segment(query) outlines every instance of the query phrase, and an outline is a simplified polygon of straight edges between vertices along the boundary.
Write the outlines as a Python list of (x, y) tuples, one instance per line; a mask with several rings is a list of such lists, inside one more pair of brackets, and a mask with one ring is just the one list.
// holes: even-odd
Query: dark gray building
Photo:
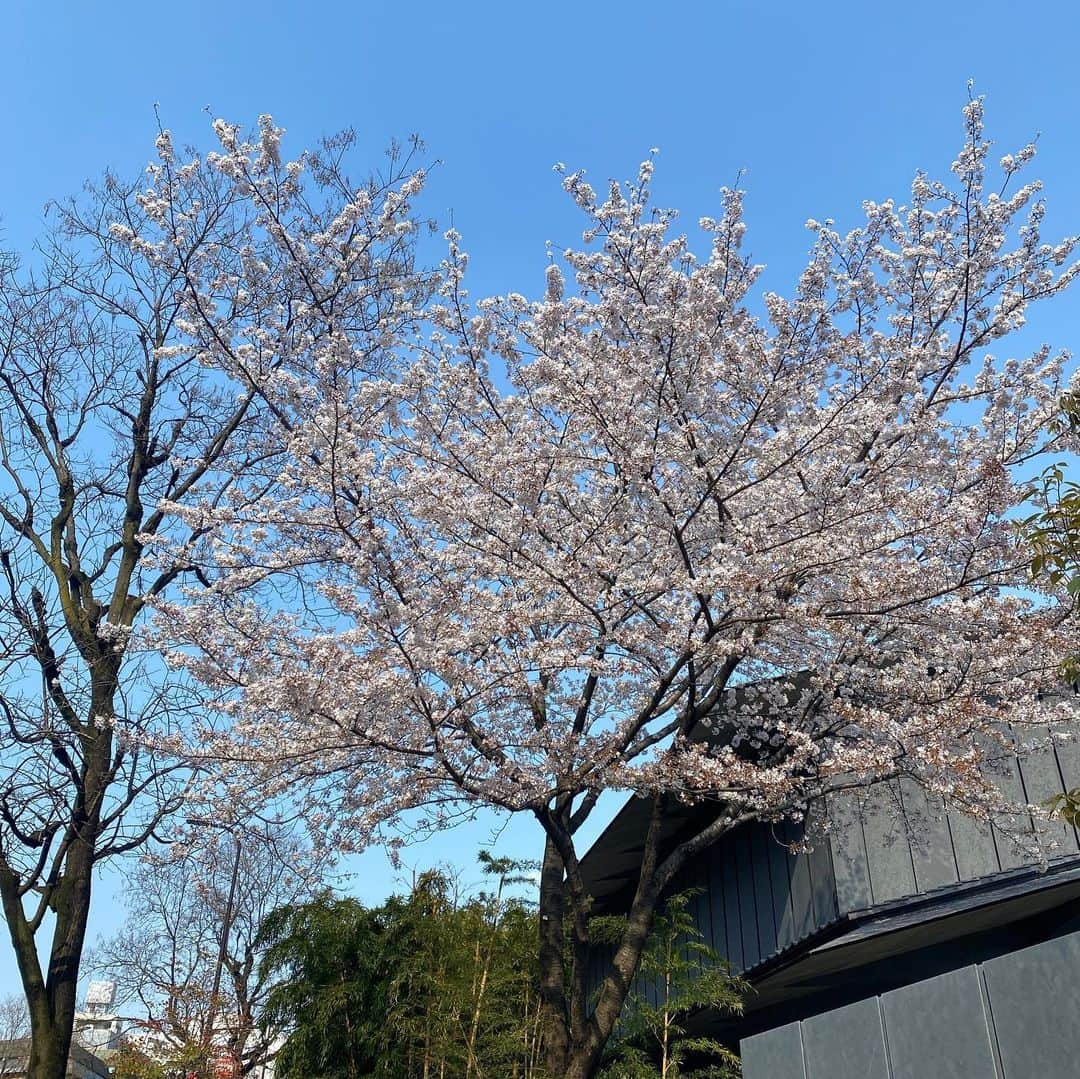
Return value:
[[(1080, 1078), (1080, 844), (1072, 826), (1026, 820), (1010, 822), (1015, 829), (1028, 831), (1040, 849), (1023, 852), (998, 830), (930, 804), (917, 786), (903, 782), (871, 788), (864, 799), (832, 798), (808, 825), (815, 835), (826, 816), (829, 828), (798, 854), (803, 824), (751, 824), (727, 836), (687, 866), (671, 890), (698, 889), (691, 907), (704, 938), (754, 986), (742, 1018), (699, 1015), (699, 1026), (741, 1048), (745, 1079), (1072, 1079)], [(599, 911), (626, 909), (646, 821), (646, 803), (631, 798), (583, 860), (583, 870)], [(1060, 791), (1080, 787), (1080, 745), (1069, 743), (1022, 757), (1002, 757), (998, 780), (1017, 801), (1039, 804)], [(666, 824), (670, 841), (695, 828), (709, 808), (679, 807)], [(594, 976), (598, 980), (606, 956), (596, 954)]]

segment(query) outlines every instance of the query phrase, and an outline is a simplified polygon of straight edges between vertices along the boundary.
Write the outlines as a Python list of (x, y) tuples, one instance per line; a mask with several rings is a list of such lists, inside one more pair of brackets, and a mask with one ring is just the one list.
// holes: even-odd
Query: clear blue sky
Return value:
[[(325, 1), (321, 4), (206, 0), (170, 5), (7, 0), (0, 79), (0, 244), (23, 250), (38, 233), (44, 201), (70, 193), (107, 166), (131, 175), (153, 154), (154, 102), (179, 140), (207, 145), (210, 114), (247, 124), (266, 111), (288, 130), (287, 148), (298, 149), (345, 125), (355, 126), (373, 161), (389, 138), (419, 131), (442, 164), (431, 180), (428, 212), (453, 219), (472, 255), (472, 292), (540, 291), (547, 239), (572, 245), (580, 228), (550, 166), (586, 167), (595, 181), (630, 176), (650, 147), (659, 146), (656, 189), (660, 203), (680, 207), (687, 225), (718, 208), (717, 190), (745, 169), (750, 252), (768, 266), (766, 286), (786, 292), (810, 243), (802, 224), (810, 217), (856, 223), (862, 199), (903, 198), (915, 168), (944, 172), (959, 145), (966, 79), (987, 95), (988, 128), (1004, 154), (1042, 132), (1037, 172), (1047, 183), (1047, 234), (1080, 230), (1080, 66), (1076, 61), (1080, 14), (1073, 3), (885, 4), (813, 2), (541, 2)], [(472, 870), (473, 853), (490, 829), (482, 825), (408, 852), (413, 865), (450, 860)], [(1036, 315), (1038, 338), (1080, 348), (1080, 292)], [(361, 898), (378, 901), (393, 885), (393, 875), (379, 854), (359, 859), (352, 885)], [(103, 879), (90, 936), (117, 925), (114, 876)], [(523, 821), (504, 834), (498, 849), (535, 857), (535, 836)], [(0, 996), (18, 988), (5, 935), (0, 942)]]

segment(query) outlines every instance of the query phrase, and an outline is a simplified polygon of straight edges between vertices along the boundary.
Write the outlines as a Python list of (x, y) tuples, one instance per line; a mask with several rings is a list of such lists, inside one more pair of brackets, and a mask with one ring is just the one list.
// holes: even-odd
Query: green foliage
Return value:
[[(1066, 469), (1064, 463), (1055, 463), (1042, 473), (1039, 497), (1044, 509), (1022, 521), (1022, 528), (1034, 551), (1031, 564), (1032, 575), (1064, 589), (1075, 602), (1080, 595), (1080, 482), (1066, 478)], [(1080, 829), (1080, 787), (1054, 796), (1044, 804), (1052, 815)], [(1053, 426), (1057, 434), (1080, 435), (1080, 395), (1070, 393), (1063, 396), (1060, 411)], [(1065, 681), (1073, 684), (1080, 679), (1080, 653), (1068, 659), (1062, 672)]]
[[(740, 1014), (747, 985), (731, 974), (726, 963), (705, 942), (689, 910), (689, 903), (698, 890), (691, 889), (670, 897), (656, 919), (639, 968), (640, 978), (654, 991), (647, 996), (637, 992), (632, 993), (601, 1074), (601, 1079), (732, 1079), (740, 1074), (738, 1057), (715, 1039), (691, 1036), (685, 1024), (688, 1017), (703, 1008)], [(620, 930), (619, 919), (597, 918), (590, 927), (595, 940), (614, 939)]]
[[(540, 1003), (536, 964), (536, 911), (510, 894), (529, 866), (483, 854), (479, 861), (492, 887), (462, 899), (447, 876), (433, 871), (419, 876), (408, 896), (395, 896), (374, 910), (328, 894), (309, 904), (276, 911), (263, 926), (267, 970), (276, 980), (263, 1020), (281, 1025), (290, 1033), (277, 1061), (278, 1079), (542, 1079)], [(738, 1013), (745, 987), (701, 938), (688, 908), (693, 891), (673, 896), (656, 919), (640, 965), (641, 977), (657, 989), (654, 997), (631, 996), (613, 1049), (605, 1060), (602, 1079), (727, 1079), (738, 1074), (738, 1059), (716, 1040), (688, 1035), (685, 1019), (702, 1007)], [(589, 924), (595, 943), (617, 940), (625, 926), (621, 918), (596, 918)]]
[(263, 1017), (265, 1023), (284, 1026), (290, 1033), (276, 1060), (276, 1074), (282, 1079), (353, 1079), (360, 1076), (396, 1076), (399, 1054), (386, 1036), (385, 1017), (390, 1007), (392, 979), (404, 956), (406, 943), (394, 927), (353, 899), (335, 899), (327, 893), (309, 904), (281, 909), (268, 916), (260, 933), (266, 949), (263, 967), (280, 979), (269, 995)]
[(131, 1046), (123, 1046), (118, 1051), (110, 1063), (110, 1070), (114, 1079), (171, 1079), (168, 1066), (154, 1060), (140, 1050)]
[(155, 1047), (158, 1051), (152, 1054), (133, 1042), (129, 1041), (122, 1045), (110, 1061), (110, 1074), (113, 1079), (215, 1079), (222, 1074), (215, 1062), (215, 1053), (205, 1045), (193, 1041), (181, 1046)]
[(1052, 816), (1063, 820), (1075, 828), (1080, 828), (1080, 788), (1074, 788), (1066, 792), (1057, 794), (1045, 803)]
[[(1045, 469), (1041, 477), (1041, 487), (1032, 493), (1042, 509), (1021, 521), (1022, 530), (1033, 550), (1031, 572), (1034, 577), (1040, 577), (1055, 586), (1063, 587), (1074, 600), (1080, 593), (1080, 482), (1066, 478), (1066, 464), (1058, 462)], [(1060, 411), (1051, 427), (1055, 434), (1076, 436), (1080, 432), (1080, 395), (1067, 394), (1062, 397)], [(1080, 674), (1080, 667), (1074, 663), (1072, 671), (1065, 673), (1071, 682)]]
[(481, 854), (481, 865), (493, 888), (462, 900), (444, 873), (421, 874), (408, 896), (398, 896), (369, 911), (353, 900), (336, 900), (327, 895), (314, 903), (277, 912), (263, 926), (269, 949), (266, 960), (282, 983), (271, 995), (266, 1020), (283, 1024), (290, 1034), (276, 1064), (279, 1079), (414, 1079), (539, 1079), (539, 1002), (535, 964), (536, 915), (532, 909), (509, 895), (510, 888), (524, 879), (525, 864)]

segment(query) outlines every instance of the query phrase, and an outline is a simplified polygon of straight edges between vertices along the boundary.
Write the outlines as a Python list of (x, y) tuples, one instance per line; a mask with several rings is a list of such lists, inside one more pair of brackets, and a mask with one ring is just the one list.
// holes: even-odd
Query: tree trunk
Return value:
[(44, 1028), (32, 1022), (32, 1036), (30, 1056), (26, 1079), (63, 1079), (67, 1070), (67, 1059), (70, 1048), (70, 1028), (65, 1039), (62, 1028), (54, 1024)]
[(37, 954), (34, 935), (26, 920), (14, 875), (9, 873), (0, 877), (4, 911), (28, 1003), (31, 1027), (31, 1049), (26, 1079), (64, 1079), (72, 1040), (79, 970), (89, 910), (92, 881), (92, 845), (76, 838), (67, 856), (63, 879), (54, 896), (55, 924), (47, 974), (43, 979)]
[[(588, 941), (580, 938), (585, 930), (587, 912), (567, 909), (573, 905), (566, 882), (564, 861), (552, 840), (548, 837), (541, 870), (540, 893), (540, 990), (543, 1013), (542, 1036), (543, 1054), (548, 1074), (559, 1079), (592, 1079), (599, 1064), (604, 1047), (619, 1015), (625, 995), (609, 991), (602, 995), (596, 1011), (590, 1016), (584, 1002), (585, 993), (583, 961)], [(624, 963), (637, 944), (632, 961), (635, 967), (644, 939), (643, 934), (639, 945), (635, 936), (628, 950), (625, 938), (618, 952)], [(565, 958), (567, 924), (573, 934), (574, 968), (567, 972)], [(641, 913), (631, 924), (642, 925)], [(645, 917), (646, 927), (651, 916), (651, 909)], [(568, 995), (567, 982), (573, 983)]]
[[(567, 882), (567, 859), (575, 857), (568, 838), (565, 860), (550, 832), (547, 836), (540, 880), (540, 989), (544, 1012), (543, 1038), (545, 1063), (550, 1074), (558, 1079), (592, 1079), (620, 1015), (642, 956), (662, 888), (679, 866), (669, 858), (662, 870), (659, 864), (659, 839), (667, 800), (662, 794), (653, 797), (650, 823), (644, 839), (638, 882), (623, 932), (591, 1013), (587, 1009), (584, 963), (588, 949), (588, 896), (581, 895), (580, 879), (576, 890)], [(573, 969), (567, 979), (565, 956), (567, 924), (572, 932)]]
[(567, 1064), (559, 1079), (593, 1079), (598, 1062), (593, 1053), (575, 1053), (568, 1059)]
[(563, 861), (549, 835), (546, 840), (542, 865), (539, 894), (539, 989), (543, 1014), (543, 1035), (544, 1053), (551, 1076), (564, 1076), (568, 1065), (571, 1045), (570, 1018), (566, 995), (564, 954), (565, 872)]

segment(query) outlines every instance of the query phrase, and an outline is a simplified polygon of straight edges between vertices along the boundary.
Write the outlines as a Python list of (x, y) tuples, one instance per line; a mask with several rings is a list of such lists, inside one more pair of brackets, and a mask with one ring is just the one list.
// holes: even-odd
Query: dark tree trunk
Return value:
[[(593, 1009), (588, 1008), (585, 962), (590, 948), (588, 923), (591, 898), (583, 892), (569, 830), (548, 829), (541, 872), (540, 889), (540, 990), (544, 1016), (544, 1056), (549, 1073), (559, 1079), (592, 1079), (625, 1003), (649, 934), (661, 891), (675, 870), (674, 862), (659, 866), (659, 839), (665, 799), (657, 795), (644, 844), (638, 884), (623, 933)], [(566, 952), (569, 944), (572, 963), (567, 971)]]
[[(103, 803), (108, 782), (113, 740), (110, 730), (98, 728), (92, 718), (81, 728), (84, 748), (80, 780), (74, 793), (67, 833), (67, 849), (57, 873), (42, 884), (54, 922), (47, 967), (43, 975), (35, 938), (40, 924), (29, 920), (23, 905), (23, 886), (18, 875), (0, 862), (0, 895), (30, 1014), (31, 1050), (26, 1079), (65, 1079), (73, 1035), (79, 975), (90, 908), (94, 867), (97, 856)], [(97, 683), (91, 696), (90, 717), (112, 716), (117, 674), (113, 663), (96, 663)]]
[(72, 1040), (80, 962), (85, 937), (92, 885), (92, 848), (75, 839), (66, 859), (63, 883), (57, 888), (53, 905), (56, 920), (46, 974), (43, 976), (35, 945), (35, 937), (27, 923), (17, 891), (18, 881), (11, 873), (0, 879), (4, 910), (28, 1005), (31, 1029), (31, 1051), (26, 1079), (65, 1079)]
[(566, 1072), (571, 1045), (570, 1018), (566, 995), (564, 954), (565, 946), (565, 873), (564, 864), (550, 835), (546, 840), (541, 872), (539, 899), (540, 964), (539, 985), (542, 1009), (542, 1038), (547, 1065), (551, 1075), (560, 1076)]

